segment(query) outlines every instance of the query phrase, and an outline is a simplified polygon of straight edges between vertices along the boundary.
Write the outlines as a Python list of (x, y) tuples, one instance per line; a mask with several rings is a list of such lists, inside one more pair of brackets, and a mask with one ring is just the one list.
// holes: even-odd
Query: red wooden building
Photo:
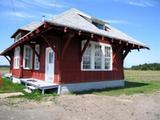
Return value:
[(14, 43), (0, 54), (3, 55), (7, 58), (11, 65), (10, 70), (12, 74), (13, 78), (13, 82), (19, 82), (23, 79), (30, 79), (41, 80), (53, 83), (58, 85), (58, 94), (74, 91), (78, 91), (92, 89), (100, 89), (108, 87), (113, 87), (124, 86), (123, 62), (126, 56), (131, 50), (144, 48), (149, 49), (146, 45), (132, 38), (116, 29), (106, 22), (90, 16), (76, 9), (71, 9), (42, 22), (33, 22), (23, 27), (18, 29), (12, 36), (14, 39)]

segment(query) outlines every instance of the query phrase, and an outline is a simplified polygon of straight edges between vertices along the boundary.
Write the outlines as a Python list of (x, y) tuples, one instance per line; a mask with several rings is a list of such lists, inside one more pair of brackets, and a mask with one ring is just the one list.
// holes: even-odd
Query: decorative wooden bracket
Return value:
[[(73, 37), (74, 37), (75, 34), (68, 34), (63, 37), (64, 40), (66, 38), (66, 41), (62, 50), (62, 60), (64, 56), (64, 54), (66, 50), (68, 47)], [(67, 37), (67, 38), (66, 38)]]
[(29, 45), (38, 58), (39, 63), (40, 61), (40, 56), (32, 45), (29, 44)]
[(81, 58), (80, 60), (82, 61), (82, 57), (85, 51), (88, 46), (90, 41), (91, 41), (91, 39), (87, 39), (87, 40), (83, 48), (82, 47), (81, 55), (80, 59)]
[(52, 50), (56, 52), (56, 50), (54, 46), (52, 44), (45, 36), (46, 35), (41, 35), (43, 34), (40, 35), (43, 39), (48, 45), (49, 46), (53, 49)]
[[(6, 56), (6, 55), (4, 56), (7, 59), (11, 66), (11, 57), (10, 56)], [(9, 57), (9, 58), (8, 58)], [(10, 59), (9, 59), (10, 58)]]
[(113, 62), (114, 60), (116, 56), (116, 55), (120, 54), (120, 53), (124, 46), (124, 45), (125, 44), (121, 45), (117, 51), (113, 56)]
[(125, 50), (125, 52), (123, 54), (122, 60), (123, 59), (124, 60), (129, 52), (130, 52), (130, 49), (129, 49)]

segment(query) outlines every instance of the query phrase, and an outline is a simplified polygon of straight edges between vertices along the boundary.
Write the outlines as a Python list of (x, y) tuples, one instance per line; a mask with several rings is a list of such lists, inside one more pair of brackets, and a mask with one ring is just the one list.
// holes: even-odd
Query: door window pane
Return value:
[(49, 62), (50, 64), (53, 63), (53, 52), (49, 52)]

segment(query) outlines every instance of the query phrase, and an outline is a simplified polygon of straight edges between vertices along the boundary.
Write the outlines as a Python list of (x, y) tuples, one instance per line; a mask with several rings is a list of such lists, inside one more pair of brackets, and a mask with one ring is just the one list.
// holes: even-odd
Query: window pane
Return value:
[(104, 25), (99, 23), (93, 22), (92, 22), (96, 27), (102, 30), (104, 30)]
[(105, 57), (111, 57), (111, 48), (109, 47), (105, 47)]
[(102, 67), (102, 53), (101, 46), (99, 45), (95, 45), (95, 57), (94, 55), (95, 59), (95, 64), (94, 65), (95, 69), (101, 69)]
[(32, 49), (28, 47), (25, 47), (25, 53), (24, 58), (25, 56), (24, 60), (25, 58), (25, 63), (24, 67), (27, 68), (32, 68)]
[[(35, 54), (34, 69), (37, 70), (39, 70), (40, 66), (40, 64), (38, 56)], [(36, 44), (38, 45), (35, 45), (35, 50), (39, 55), (40, 51), (40, 45)]]
[(91, 44), (89, 44), (88, 47), (87, 47), (85, 52), (83, 56), (83, 69), (91, 69)]
[(18, 48), (15, 48), (14, 55), (14, 68), (19, 68), (20, 62), (20, 58), (19, 60), (20, 56), (20, 47), (16, 47)]
[(49, 52), (49, 63), (53, 63), (53, 52)]
[(105, 69), (110, 69), (110, 62), (111, 64), (110, 58), (105, 58)]
[(111, 48), (106, 46), (105, 49), (105, 69), (110, 69), (111, 67)]

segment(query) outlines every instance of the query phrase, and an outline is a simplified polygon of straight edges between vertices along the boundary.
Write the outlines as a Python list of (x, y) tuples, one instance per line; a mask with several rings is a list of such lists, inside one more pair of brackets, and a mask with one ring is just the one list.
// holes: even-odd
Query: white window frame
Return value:
[(20, 67), (20, 47), (16, 47), (14, 51), (14, 69), (19, 69)]
[[(32, 69), (33, 65), (32, 66), (33, 62), (33, 52), (32, 48), (30, 46), (26, 45), (24, 45), (24, 49), (23, 58), (23, 68), (26, 69)], [(27, 48), (31, 49), (31, 60), (30, 58), (31, 61), (29, 67), (26, 67), (25, 64), (26, 60), (25, 62), (26, 56), (26, 48)]]
[[(112, 62), (113, 64), (112, 55), (112, 46), (109, 44), (101, 43), (93, 41), (90, 41), (91, 47), (91, 68), (89, 69), (84, 69), (83, 66), (83, 57), (82, 55), (81, 67), (81, 71), (112, 71)], [(95, 58), (94, 60), (95, 56), (95, 45), (100, 45), (101, 47), (102, 52), (102, 56), (101, 69), (95, 69), (95, 65), (94, 67), (95, 63)], [(111, 60), (110, 64), (110, 68), (109, 69), (105, 69), (105, 47), (110, 47), (110, 53), (111, 51), (110, 55), (111, 53), (110, 60)], [(83, 49), (84, 45), (86, 42), (86, 40), (83, 40), (81, 45), (81, 49)]]
[[(34, 62), (34, 70), (39, 70), (40, 68), (40, 63), (38, 59), (39, 59), (37, 55), (35, 53)], [(41, 45), (37, 44), (35, 46), (35, 50), (39, 55), (40, 53), (40, 46)], [(37, 66), (38, 64), (38, 68)]]

